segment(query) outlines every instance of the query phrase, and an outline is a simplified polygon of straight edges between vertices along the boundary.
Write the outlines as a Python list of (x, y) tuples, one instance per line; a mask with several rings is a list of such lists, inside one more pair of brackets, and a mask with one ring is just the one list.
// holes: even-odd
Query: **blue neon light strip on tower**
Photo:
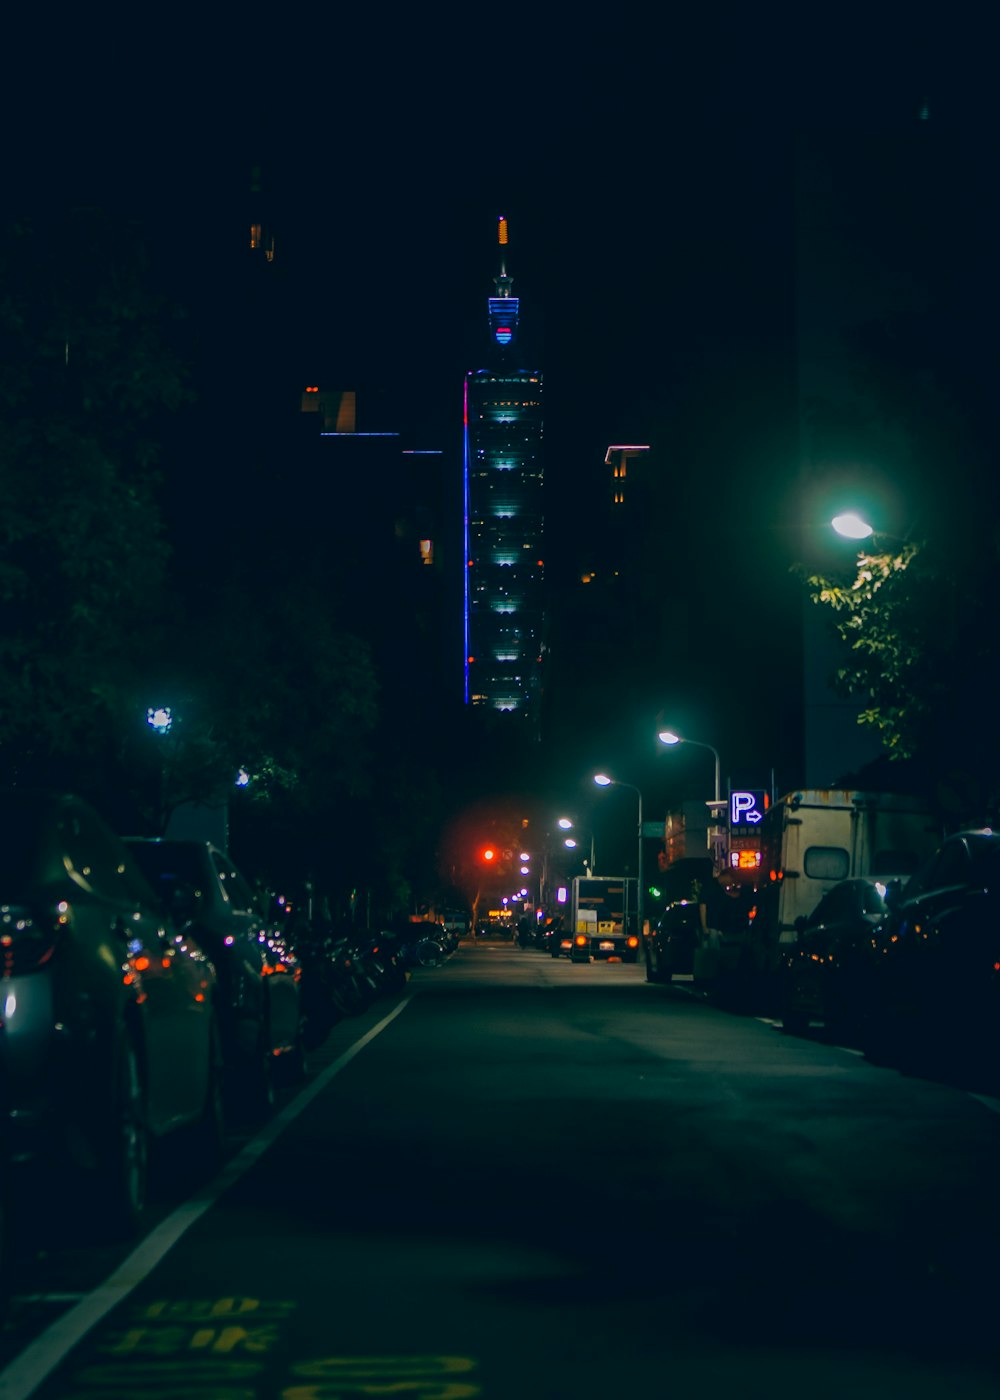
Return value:
[(463, 459), (464, 494), (464, 646), (464, 703), (468, 706), (470, 699), (470, 678), (469, 669), (471, 588), (470, 573), (470, 541), (469, 528), (470, 522), (469, 471), (470, 451), (469, 444), (468, 377), (466, 377), (464, 388), (464, 436)]

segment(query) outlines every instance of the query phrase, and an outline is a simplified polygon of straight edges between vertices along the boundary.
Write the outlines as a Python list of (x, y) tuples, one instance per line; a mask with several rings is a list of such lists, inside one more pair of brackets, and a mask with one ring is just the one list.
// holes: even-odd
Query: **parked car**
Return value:
[(6, 1319), (9, 1308), (13, 1282), (17, 1278), (11, 1245), (11, 1227), (12, 1223), (10, 1181), (10, 1121), (3, 1055), (0, 1053), (0, 1327)]
[(185, 1128), (192, 1134), (192, 1154), (207, 1167), (217, 1161), (223, 1142), (220, 1035), (215, 968), (190, 929), (170, 919), (126, 847), (90, 806), (74, 796), (30, 790), (0, 792), (0, 974), (2, 978), (0, 1068), (7, 1112), (5, 1139), (13, 1168), (57, 1189), (69, 1172), (85, 1176), (88, 1213), (106, 1236), (128, 1234), (137, 1224), (145, 1202), (149, 1145)]
[(797, 920), (798, 942), (785, 946), (781, 979), (781, 1015), (784, 1029), (792, 1034), (804, 1034), (813, 1020), (822, 1021), (828, 1033), (853, 1042), (861, 1035), (873, 970), (873, 934), (889, 913), (888, 899), (901, 885), (899, 878), (864, 876), (840, 881), (823, 896), (812, 913)]
[(555, 930), (549, 941), (549, 952), (554, 959), (563, 956), (571, 957), (573, 948), (573, 933), (562, 923), (559, 928)]
[(698, 904), (690, 900), (680, 900), (669, 905), (644, 939), (644, 953), (647, 981), (653, 983), (668, 983), (675, 974), (690, 974), (693, 970), (694, 952), (698, 944), (701, 927)]
[(884, 1059), (910, 1069), (962, 1069), (995, 1091), (1000, 1081), (1000, 833), (985, 829), (960, 832), (948, 837), (891, 902), (890, 913), (874, 933), (872, 994), (866, 1013), (864, 1047), (873, 1059)]
[(127, 847), (168, 906), (190, 919), (196, 935), (214, 960), (219, 979), (218, 1002), (226, 1089), (230, 1103), (238, 1110), (262, 1113), (273, 1107), (277, 1078), (299, 1081), (305, 1073), (306, 1037), (298, 961), (257, 900), (250, 885), (226, 852), (206, 841), (152, 838), (127, 838)]

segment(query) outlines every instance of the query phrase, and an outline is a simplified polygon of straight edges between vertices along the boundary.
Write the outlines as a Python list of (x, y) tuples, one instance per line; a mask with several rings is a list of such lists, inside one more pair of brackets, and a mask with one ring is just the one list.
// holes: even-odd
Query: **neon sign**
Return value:
[(731, 830), (742, 828), (754, 830), (761, 821), (768, 804), (767, 795), (764, 791), (746, 791), (732, 790), (729, 796), (729, 823)]

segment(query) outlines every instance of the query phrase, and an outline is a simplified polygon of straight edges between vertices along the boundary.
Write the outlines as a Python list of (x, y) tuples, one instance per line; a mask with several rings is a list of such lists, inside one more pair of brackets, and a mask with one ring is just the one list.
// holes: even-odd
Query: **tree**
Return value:
[[(147, 695), (172, 707), (177, 722), (151, 746), (148, 737), (133, 731), (130, 743), (134, 770), (158, 754), (165, 761), (157, 784), (146, 767), (144, 817), (153, 829), (162, 828), (172, 808), (189, 801), (216, 804), (230, 798), (240, 768), (249, 776), (246, 798), (257, 807), (281, 793), (296, 794), (284, 809), (292, 821), (294, 812), (326, 812), (333, 801), (344, 811), (370, 784), (368, 738), (378, 717), (377, 687), (367, 644), (337, 624), (335, 601), (300, 570), (263, 575), (254, 556), (225, 589), (192, 588), (187, 598), (177, 596), (173, 615), (161, 634), (159, 663), (146, 677)], [(136, 695), (132, 709), (146, 713), (140, 695)], [(275, 835), (279, 852), (287, 848), (279, 830)]]
[(83, 787), (112, 749), (145, 655), (146, 622), (155, 614), (167, 551), (157, 506), (155, 464), (164, 421), (186, 397), (185, 368), (169, 346), (169, 312), (149, 289), (148, 269), (138, 234), (95, 210), (73, 210), (63, 215), (13, 221), (0, 228), (0, 484), (0, 765), (7, 780), (58, 777)]
[(856, 397), (820, 406), (812, 420), (812, 457), (820, 475), (847, 461), (864, 462), (876, 496), (895, 502), (896, 518), (889, 527), (907, 530), (904, 541), (877, 534), (849, 579), (802, 573), (812, 601), (830, 612), (832, 626), (848, 649), (834, 679), (840, 692), (861, 701), (859, 722), (876, 728), (892, 765), (906, 764), (937, 792), (955, 820), (981, 820), (995, 808), (1000, 790), (1000, 739), (983, 692), (998, 663), (994, 597), (1000, 537), (1000, 491), (997, 484), (994, 389), (999, 369), (995, 333), (995, 281), (989, 262), (985, 223), (965, 222), (946, 200), (936, 207), (947, 253), (921, 272), (909, 307), (848, 328), (843, 345)]
[(914, 765), (956, 820), (986, 820), (1000, 799), (1000, 733), (985, 693), (990, 678), (996, 674), (997, 647), (993, 582), (1000, 552), (1000, 540), (991, 521), (977, 529), (970, 521), (968, 541), (958, 549), (950, 538), (903, 542), (895, 549), (859, 553), (853, 578), (837, 579), (813, 574), (805, 578), (813, 603), (831, 610), (834, 629), (846, 646), (845, 659), (833, 679), (839, 692), (860, 701), (859, 723), (874, 727), (889, 758)]

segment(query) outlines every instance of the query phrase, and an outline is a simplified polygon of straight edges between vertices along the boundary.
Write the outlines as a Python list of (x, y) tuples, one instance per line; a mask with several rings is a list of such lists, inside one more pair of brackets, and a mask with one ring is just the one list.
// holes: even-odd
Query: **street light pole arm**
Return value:
[(704, 748), (713, 754), (715, 766), (714, 773), (714, 800), (717, 805), (720, 801), (721, 773), (721, 766), (719, 753), (713, 746), (703, 741), (699, 741), (683, 738), (671, 730), (661, 730), (658, 736), (661, 742), (669, 746), (685, 744)]

